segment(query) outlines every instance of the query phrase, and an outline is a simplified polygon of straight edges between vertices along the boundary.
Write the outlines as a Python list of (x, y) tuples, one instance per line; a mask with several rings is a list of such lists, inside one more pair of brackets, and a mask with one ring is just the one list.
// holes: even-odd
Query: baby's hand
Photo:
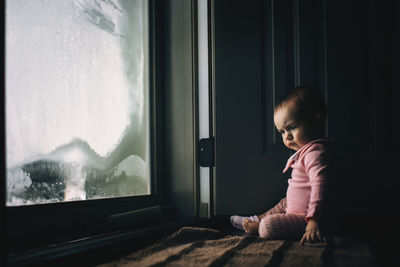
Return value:
[(242, 225), (244, 229), (245, 232), (249, 234), (253, 234), (258, 233), (259, 222), (253, 221), (246, 218), (242, 220), (244, 221), (243, 222)]
[(318, 241), (322, 242), (323, 240), (321, 237), (320, 229), (317, 221), (312, 219), (308, 222), (306, 229), (306, 231), (302, 238), (300, 242), (301, 245), (303, 245), (305, 241), (310, 242), (318, 242)]

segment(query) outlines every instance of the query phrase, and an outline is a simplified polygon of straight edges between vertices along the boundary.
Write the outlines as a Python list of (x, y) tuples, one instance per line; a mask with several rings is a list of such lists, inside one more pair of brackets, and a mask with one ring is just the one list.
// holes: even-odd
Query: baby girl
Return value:
[(283, 172), (285, 173), (288, 169), (293, 168), (286, 195), (277, 205), (263, 214), (251, 217), (231, 216), (231, 221), (234, 226), (250, 234), (258, 233), (261, 237), (269, 239), (300, 239), (301, 245), (306, 241), (322, 241), (322, 232), (323, 216), (326, 212), (326, 191), (328, 176), (328, 158), (331, 141), (324, 138), (324, 128), (327, 115), (327, 109), (322, 97), (318, 92), (308, 88), (301, 87), (292, 91), (287, 95), (274, 107), (274, 123), (283, 140), (284, 145), (290, 149), (296, 151), (288, 160)]

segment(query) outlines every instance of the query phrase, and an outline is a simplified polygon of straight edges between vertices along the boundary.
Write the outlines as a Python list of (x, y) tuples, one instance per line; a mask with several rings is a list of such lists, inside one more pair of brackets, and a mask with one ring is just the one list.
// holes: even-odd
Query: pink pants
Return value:
[(303, 236), (307, 224), (305, 220), (305, 216), (296, 214), (286, 213), (286, 198), (284, 198), (274, 207), (265, 213), (265, 217), (260, 221), (258, 232), (259, 231), (259, 236), (268, 239), (299, 239)]

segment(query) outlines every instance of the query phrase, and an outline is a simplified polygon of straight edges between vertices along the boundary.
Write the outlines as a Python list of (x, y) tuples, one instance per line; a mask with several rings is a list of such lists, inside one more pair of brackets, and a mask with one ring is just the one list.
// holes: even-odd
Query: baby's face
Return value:
[(313, 140), (313, 136), (311, 133), (311, 128), (308, 124), (301, 121), (299, 117), (296, 113), (296, 107), (292, 104), (287, 104), (277, 110), (274, 115), (274, 122), (276, 127), (278, 131), (282, 136), (283, 141), (285, 146), (296, 151), (306, 144)]

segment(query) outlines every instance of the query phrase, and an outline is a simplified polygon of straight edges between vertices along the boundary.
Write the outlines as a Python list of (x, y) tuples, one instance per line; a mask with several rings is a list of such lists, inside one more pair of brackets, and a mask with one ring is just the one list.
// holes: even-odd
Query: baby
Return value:
[(274, 239), (301, 239), (299, 243), (318, 241), (322, 241), (321, 226), (326, 209), (326, 187), (329, 174), (328, 169), (328, 152), (331, 141), (323, 138), (324, 134), (324, 128), (327, 115), (327, 109), (322, 97), (318, 92), (311, 89), (302, 87), (292, 91), (287, 95), (274, 107), (274, 123), (283, 140), (286, 147), (296, 151), (288, 160), (283, 172), (293, 168), (286, 195), (277, 205), (265, 213), (258, 216), (247, 217), (231, 216), (231, 221), (234, 227), (241, 229), (250, 234), (257, 233), (263, 238)]

